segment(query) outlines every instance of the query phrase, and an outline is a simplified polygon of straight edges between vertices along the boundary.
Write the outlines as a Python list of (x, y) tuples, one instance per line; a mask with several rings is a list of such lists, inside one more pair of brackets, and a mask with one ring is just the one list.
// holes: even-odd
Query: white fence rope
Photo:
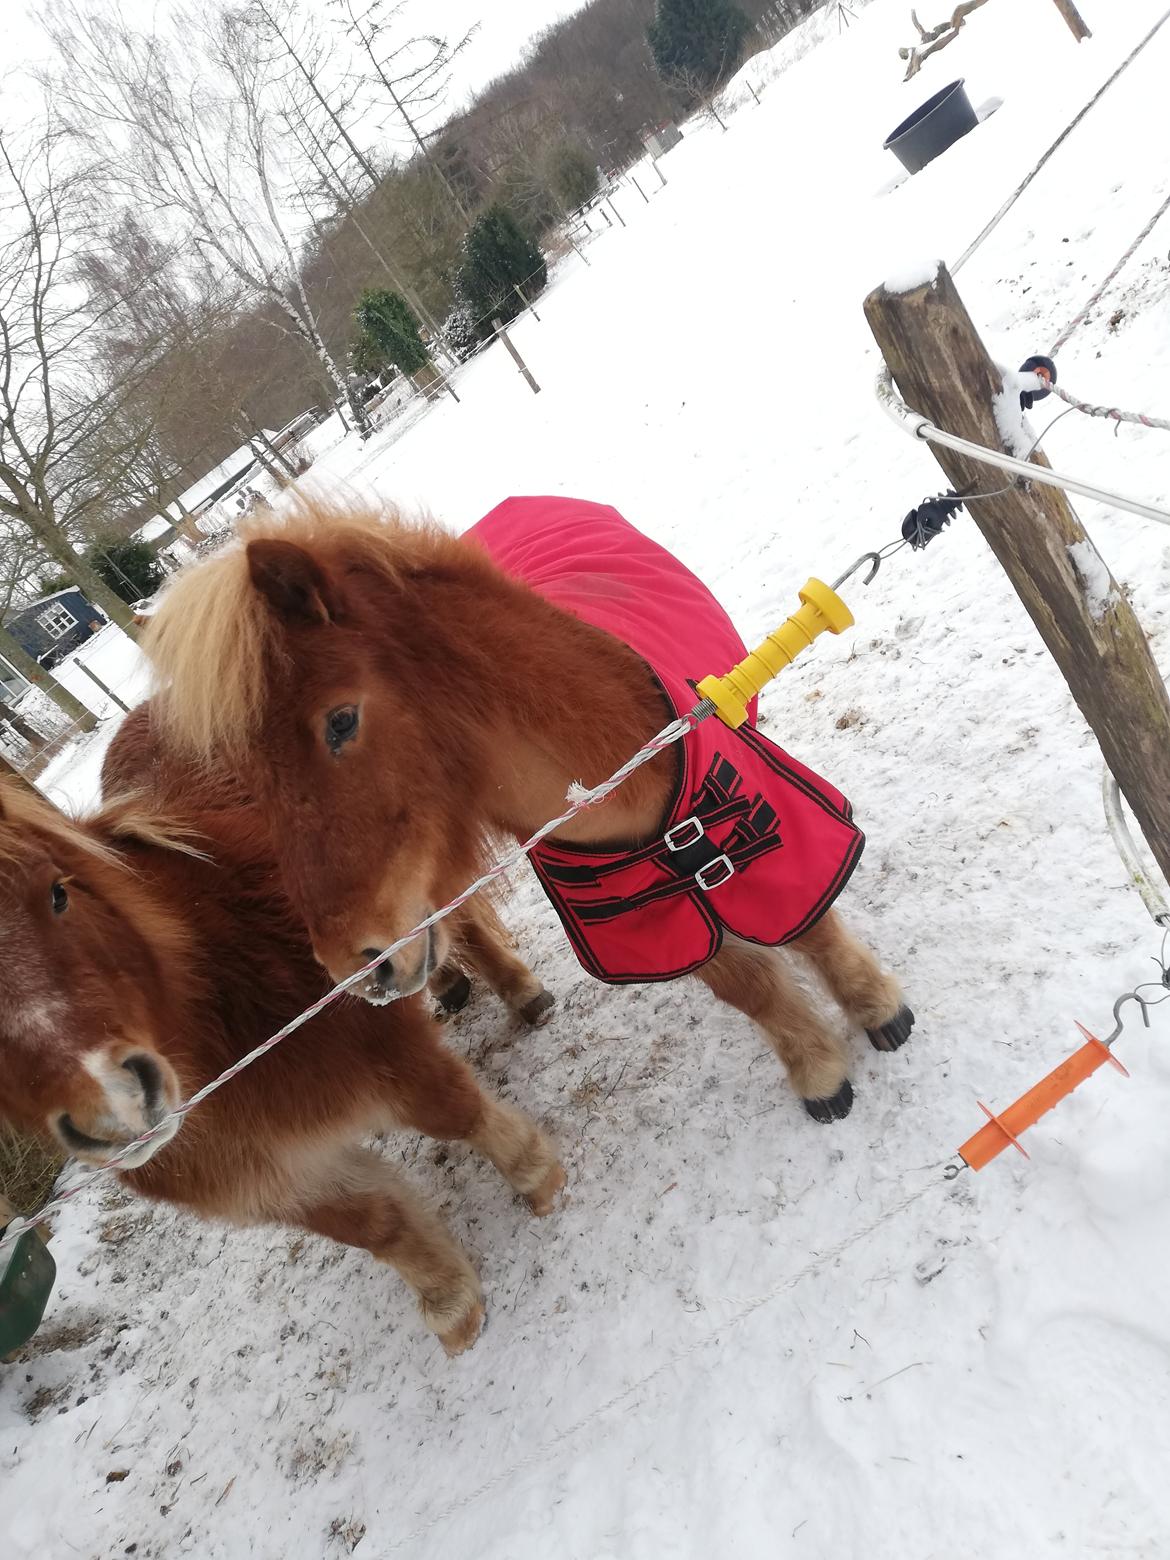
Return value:
[(1086, 319), (1112, 283), (1152, 231), (1156, 224), (1170, 207), (1170, 195), (1167, 195), (1151, 217), (1079, 312), (1069, 323), (1053, 345), (1050, 356), (1054, 357)]
[(967, 263), (1007, 214), (1071, 133), (1140, 54), (1170, 18), (1168, 9), (1070, 122), (1013, 192), (950, 269), (953, 276)]
[(496, 861), (480, 878), (345, 980), (336, 985), (296, 1017), (193, 1094), (151, 1128), (101, 1164), (85, 1171), (33, 1215), (14, 1220), (0, 1239), (0, 1254), (8, 1248), (29, 1228), (41, 1224), (99, 1178), (119, 1168), (127, 1158), (166, 1132), (167, 1128), (343, 995), (414, 939), (453, 913), (476, 893), (517, 866), (545, 838), (581, 812), (603, 801), (648, 760), (683, 738), (715, 710), (708, 700), (701, 700), (694, 710), (670, 723), (604, 781), (589, 789), (573, 786), (570, 806)]

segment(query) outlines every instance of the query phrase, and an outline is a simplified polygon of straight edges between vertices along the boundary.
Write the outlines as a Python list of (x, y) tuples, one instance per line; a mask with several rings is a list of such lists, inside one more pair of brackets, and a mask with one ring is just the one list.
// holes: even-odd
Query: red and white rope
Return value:
[(1170, 194), (1164, 200), (1104, 280), (1088, 300), (1081, 310), (1066, 327), (1051, 349), (1050, 356), (1054, 357), (1086, 319), (1119, 274), (1151, 232), (1158, 221), (1170, 207)]
[(542, 840), (587, 809), (602, 802), (641, 766), (682, 738), (711, 714), (715, 708), (704, 699), (694, 710), (670, 723), (609, 777), (592, 788), (572, 787), (570, 806), (496, 861), (484, 874), (454, 898), (384, 950), (376, 958), (344, 980), (171, 1111), (151, 1129), (123, 1147), (102, 1164), (81, 1173), (34, 1215), (13, 1220), (0, 1239), (0, 1253), (15, 1243), (25, 1230), (44, 1222), (102, 1176), (119, 1168), (127, 1158), (164, 1133), (169, 1127), (368, 976), (377, 967), (468, 901), (472, 896), (516, 867)]
[(1101, 405), (1095, 405), (1082, 401), (1060, 386), (1056, 385), (1050, 387), (1053, 393), (1071, 407), (1091, 417), (1109, 419), (1119, 422), (1131, 423), (1150, 428), (1170, 431), (1170, 420), (1155, 417), (1139, 412), (1128, 412), (1118, 408)]

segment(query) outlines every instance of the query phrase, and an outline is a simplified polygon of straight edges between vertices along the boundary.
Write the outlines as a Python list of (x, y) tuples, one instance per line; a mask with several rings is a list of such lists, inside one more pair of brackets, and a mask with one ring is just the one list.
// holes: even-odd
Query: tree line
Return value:
[[(30, 556), (73, 579), (115, 622), (130, 623), (115, 571), (100, 566), (113, 544), (263, 427), (280, 427), (311, 405), (341, 404), (360, 428), (366, 415), (351, 369), (398, 361), (385, 345), (394, 329), (426, 345), (469, 336), (503, 301), (500, 254), (529, 255), (540, 286), (540, 240), (593, 194), (600, 176), (639, 155), (644, 129), (681, 115), (739, 63), (765, 10), (788, 5), (795, 22), (815, 0), (595, 0), (533, 40), (520, 64), (453, 113), (448, 98), (453, 68), (472, 37), (440, 38), (427, 31), (420, 0), (333, 0), (324, 17), (295, 0), (233, 0), (172, 13), (167, 28), (139, 28), (97, 0), (49, 0), (42, 19), (55, 62), (39, 73), (40, 122), (0, 123), (0, 575), (0, 601), (27, 586)], [(25, 668), (0, 630), (0, 652)]]

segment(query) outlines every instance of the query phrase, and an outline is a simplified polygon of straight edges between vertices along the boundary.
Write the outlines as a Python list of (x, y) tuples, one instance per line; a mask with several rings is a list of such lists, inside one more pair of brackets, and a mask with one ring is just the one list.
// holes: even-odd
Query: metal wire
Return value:
[[(605, 780), (592, 788), (572, 787), (570, 806), (496, 861), (480, 878), (381, 952), (367, 964), (334, 987), (271, 1036), (219, 1074), (153, 1126), (100, 1165), (84, 1171), (78, 1178), (29, 1217), (14, 1220), (0, 1239), (0, 1253), (15, 1243), (25, 1229), (42, 1223), (97, 1179), (115, 1170), (150, 1143), (163, 1136), (192, 1109), (363, 980), (389, 958), (458, 909), (475, 894), (516, 867), (542, 840), (586, 809), (599, 804), (645, 763), (681, 739), (715, 711), (713, 703), (703, 698), (691, 712), (672, 721)], [(385, 1004), (398, 999), (396, 994), (386, 997)]]
[(935, 426), (924, 416), (913, 411), (898, 397), (888, 369), (878, 376), (876, 391), (879, 402), (894, 422), (913, 437), (952, 449), (979, 463), (1007, 471), (1033, 482), (1080, 494), (1104, 505), (1126, 510), (1165, 525), (1170, 525), (1170, 511), (1100, 487), (1047, 467), (1036, 465), (957, 436)]

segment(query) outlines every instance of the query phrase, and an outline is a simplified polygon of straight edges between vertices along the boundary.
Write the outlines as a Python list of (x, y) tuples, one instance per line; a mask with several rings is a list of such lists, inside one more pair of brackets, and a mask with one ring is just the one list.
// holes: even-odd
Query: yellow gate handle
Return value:
[(733, 669), (723, 676), (707, 676), (698, 685), (698, 693), (715, 706), (715, 711), (727, 726), (735, 729), (746, 721), (751, 700), (824, 631), (838, 634), (854, 625), (853, 615), (834, 589), (815, 578), (810, 578), (799, 594), (802, 605), (794, 614)]

